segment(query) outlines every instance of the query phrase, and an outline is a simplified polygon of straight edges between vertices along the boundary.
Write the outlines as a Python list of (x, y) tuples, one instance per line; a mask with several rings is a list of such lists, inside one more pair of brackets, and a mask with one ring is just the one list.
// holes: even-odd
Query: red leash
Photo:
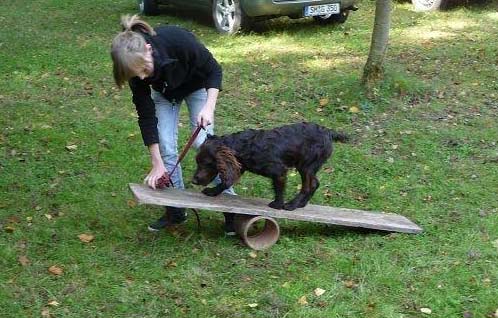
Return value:
[(169, 173), (167, 172), (161, 177), (158, 179), (156, 187), (160, 188), (169, 187), (169, 186), (174, 187), (173, 182), (172, 184), (171, 176), (175, 171), (185, 156), (200, 132), (201, 129), (205, 129), (201, 126), (198, 126), (194, 132), (191, 136), (181, 153), (177, 160), (177, 161), (173, 169)]
[[(169, 174), (170, 177), (174, 172), (187, 153), (190, 148), (200, 132), (201, 129), (205, 129), (201, 126), (198, 126), (188, 141), (182, 152), (178, 158), (177, 163)], [(172, 184), (171, 182), (171, 178), (170, 181), (171, 185)]]

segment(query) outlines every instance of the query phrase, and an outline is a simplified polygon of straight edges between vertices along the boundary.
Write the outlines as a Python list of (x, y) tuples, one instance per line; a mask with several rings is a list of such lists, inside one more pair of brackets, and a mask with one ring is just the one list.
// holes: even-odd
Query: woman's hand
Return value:
[(206, 103), (202, 110), (199, 112), (197, 120), (197, 125), (205, 128), (206, 127), (214, 122), (214, 105), (212, 106), (207, 103)]
[(148, 185), (151, 189), (156, 189), (158, 181), (163, 175), (167, 172), (163, 164), (159, 166), (154, 166), (144, 180), (144, 183)]
[(149, 145), (149, 150), (151, 157), (152, 168), (151, 170), (144, 180), (144, 184), (146, 184), (153, 189), (156, 189), (158, 179), (162, 177), (167, 171), (160, 155), (159, 145), (157, 143)]
[(214, 88), (211, 88), (207, 89), (207, 98), (206, 102), (204, 106), (198, 115), (197, 120), (197, 125), (205, 128), (209, 125), (214, 123), (214, 113), (218, 95), (219, 91), (218, 89)]

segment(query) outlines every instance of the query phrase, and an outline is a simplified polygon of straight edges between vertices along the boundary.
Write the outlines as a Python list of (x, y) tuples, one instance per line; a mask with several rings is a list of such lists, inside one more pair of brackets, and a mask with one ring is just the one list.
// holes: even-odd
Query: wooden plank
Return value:
[(331, 207), (309, 204), (305, 207), (290, 211), (273, 209), (267, 206), (270, 200), (237, 196), (222, 194), (216, 197), (209, 197), (199, 192), (169, 188), (161, 190), (154, 190), (145, 185), (137, 184), (128, 184), (140, 204), (149, 204), (163, 206), (170, 206), (201, 209), (222, 212), (253, 215), (261, 215), (270, 217), (330, 224), (406, 233), (419, 233), (423, 231), (420, 227), (405, 217), (397, 214), (380, 212), (370, 212), (361, 210)]

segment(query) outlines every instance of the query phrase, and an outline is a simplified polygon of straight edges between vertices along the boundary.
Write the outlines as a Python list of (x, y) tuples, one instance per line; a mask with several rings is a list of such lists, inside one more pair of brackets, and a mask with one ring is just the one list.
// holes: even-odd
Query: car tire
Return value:
[(338, 14), (334, 14), (319, 16), (315, 16), (313, 17), (315, 21), (319, 24), (323, 25), (345, 23), (349, 15), (349, 10), (343, 10)]
[(411, 0), (413, 5), (414, 10), (420, 12), (430, 11), (434, 11), (446, 8), (449, 2), (448, 0)]
[(148, 16), (158, 15), (159, 13), (159, 7), (157, 1), (158, 0), (138, 0), (138, 2), (139, 10), (140, 14)]
[(231, 35), (236, 33), (242, 29), (247, 29), (250, 25), (250, 19), (244, 12), (242, 8), (239, 0), (213, 0), (212, 5), (212, 16), (214, 24), (216, 28), (219, 33), (224, 34)]

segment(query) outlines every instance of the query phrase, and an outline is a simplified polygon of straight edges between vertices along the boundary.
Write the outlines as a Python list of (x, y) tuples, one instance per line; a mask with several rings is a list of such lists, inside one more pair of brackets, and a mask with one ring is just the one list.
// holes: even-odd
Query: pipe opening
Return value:
[(246, 245), (255, 250), (263, 250), (268, 248), (277, 242), (280, 232), (278, 224), (273, 218), (262, 216), (236, 215), (235, 222), (237, 232), (241, 237)]

